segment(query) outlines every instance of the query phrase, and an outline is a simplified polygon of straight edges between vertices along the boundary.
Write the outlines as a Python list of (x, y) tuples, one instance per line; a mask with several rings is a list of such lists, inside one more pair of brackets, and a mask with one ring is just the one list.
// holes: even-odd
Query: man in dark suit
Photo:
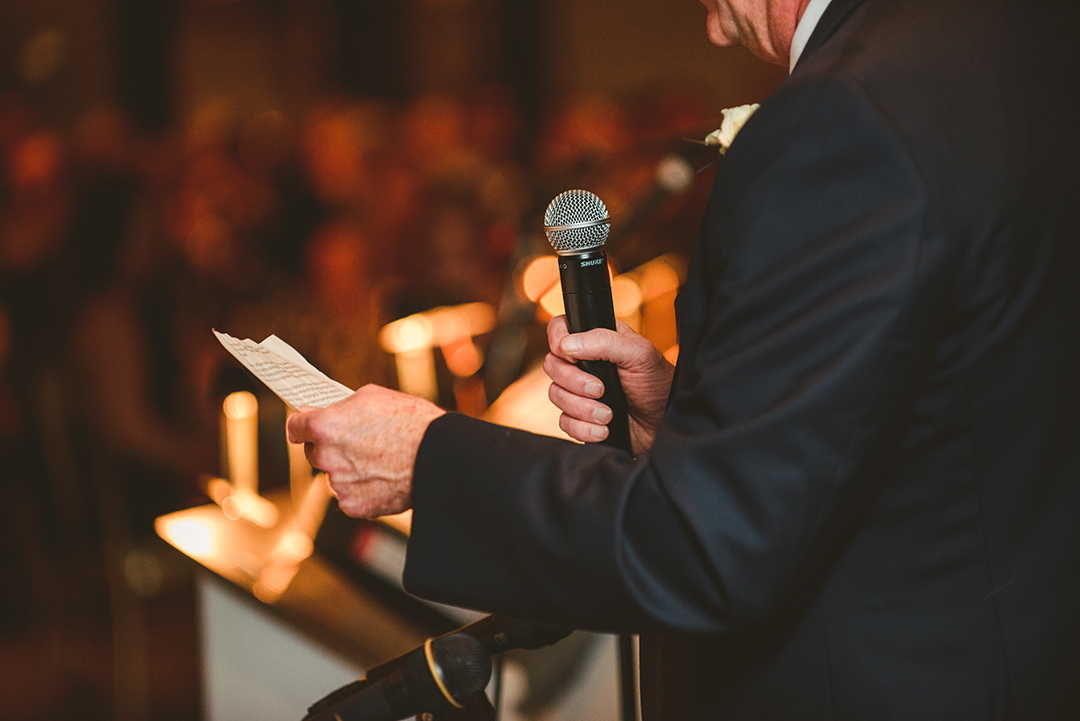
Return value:
[(1051, 2), (1000, 0), (707, 0), (710, 39), (741, 42), (769, 60), (793, 63), (793, 73), (750, 119), (722, 161), (679, 309), (680, 355), (673, 382), (659, 354), (626, 328), (568, 336), (559, 319), (550, 326), (552, 398), (564, 411), (563, 428), (580, 440), (596, 440), (607, 417), (591, 379), (569, 361), (599, 357), (617, 362), (631, 406), (636, 455), (498, 428), (383, 389), (367, 387), (337, 406), (292, 417), (291, 438), (310, 442), (309, 459), (328, 472), (345, 511), (362, 516), (415, 508), (404, 582), (412, 591), (437, 600), (593, 629), (639, 632), (649, 665), (641, 670), (645, 713), (657, 719), (1080, 719), (1080, 272), (1080, 204), (1074, 9)]

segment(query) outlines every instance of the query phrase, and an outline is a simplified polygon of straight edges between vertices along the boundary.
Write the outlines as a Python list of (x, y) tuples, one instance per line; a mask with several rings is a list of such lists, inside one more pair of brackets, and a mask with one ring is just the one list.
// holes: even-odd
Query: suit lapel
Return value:
[(796, 67), (804, 62), (807, 57), (812, 54), (829, 40), (857, 8), (868, 0), (831, 0), (810, 37)]

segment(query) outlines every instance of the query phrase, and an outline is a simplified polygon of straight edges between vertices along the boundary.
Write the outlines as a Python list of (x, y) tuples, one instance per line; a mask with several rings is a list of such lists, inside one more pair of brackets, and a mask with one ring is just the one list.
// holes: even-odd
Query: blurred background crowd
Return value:
[[(543, 208), (562, 189), (586, 187), (606, 201), (621, 241), (608, 252), (623, 271), (666, 253), (688, 255), (708, 191), (708, 168), (677, 193), (657, 190), (657, 164), (675, 152), (697, 167), (710, 164), (691, 142), (719, 125), (720, 108), (761, 99), (780, 76), (739, 51), (715, 51), (704, 40), (704, 12), (693, 0), (583, 3), (530, 0), (166, 0), (40, 0), (5, 4), (0, 11), (0, 549), (0, 719), (200, 718), (196, 616), (188, 566), (170, 554), (153, 532), (154, 517), (205, 501), (202, 478), (221, 473), (219, 421), (222, 398), (236, 389), (265, 393), (219, 346), (210, 329), (257, 340), (276, 333), (332, 377), (352, 387), (371, 382), (397, 387), (394, 358), (378, 341), (379, 330), (395, 319), (440, 306), (484, 302), (527, 331), (510, 367), (478, 365), (472, 395), (440, 394), (445, 407), (480, 413), (543, 347), (543, 320), (529, 306), (526, 322), (508, 316), (524, 261), (548, 251), (540, 229)], [(143, 702), (130, 706), (122, 686), (145, 688)], [(262, 482), (273, 485), (274, 462)]]

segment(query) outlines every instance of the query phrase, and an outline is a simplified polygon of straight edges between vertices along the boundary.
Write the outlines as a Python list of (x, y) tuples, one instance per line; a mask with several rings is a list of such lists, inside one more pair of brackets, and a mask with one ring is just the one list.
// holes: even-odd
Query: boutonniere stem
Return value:
[[(720, 156), (724, 155), (745, 123), (755, 111), (759, 108), (759, 104), (755, 103), (722, 110), (723, 120), (720, 128), (708, 134), (703, 141), (691, 140), (691, 142), (701, 145), (717, 147)], [(715, 161), (697, 169), (699, 173), (713, 165)]]

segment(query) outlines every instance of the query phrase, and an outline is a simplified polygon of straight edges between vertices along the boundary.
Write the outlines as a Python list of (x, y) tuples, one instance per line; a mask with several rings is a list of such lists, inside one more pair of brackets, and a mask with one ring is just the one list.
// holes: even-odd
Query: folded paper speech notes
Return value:
[(228, 351), (289, 406), (295, 409), (301, 406), (326, 407), (352, 394), (353, 390), (327, 376), (310, 363), (288, 343), (273, 334), (259, 344), (249, 339), (241, 340), (215, 330), (214, 334)]

